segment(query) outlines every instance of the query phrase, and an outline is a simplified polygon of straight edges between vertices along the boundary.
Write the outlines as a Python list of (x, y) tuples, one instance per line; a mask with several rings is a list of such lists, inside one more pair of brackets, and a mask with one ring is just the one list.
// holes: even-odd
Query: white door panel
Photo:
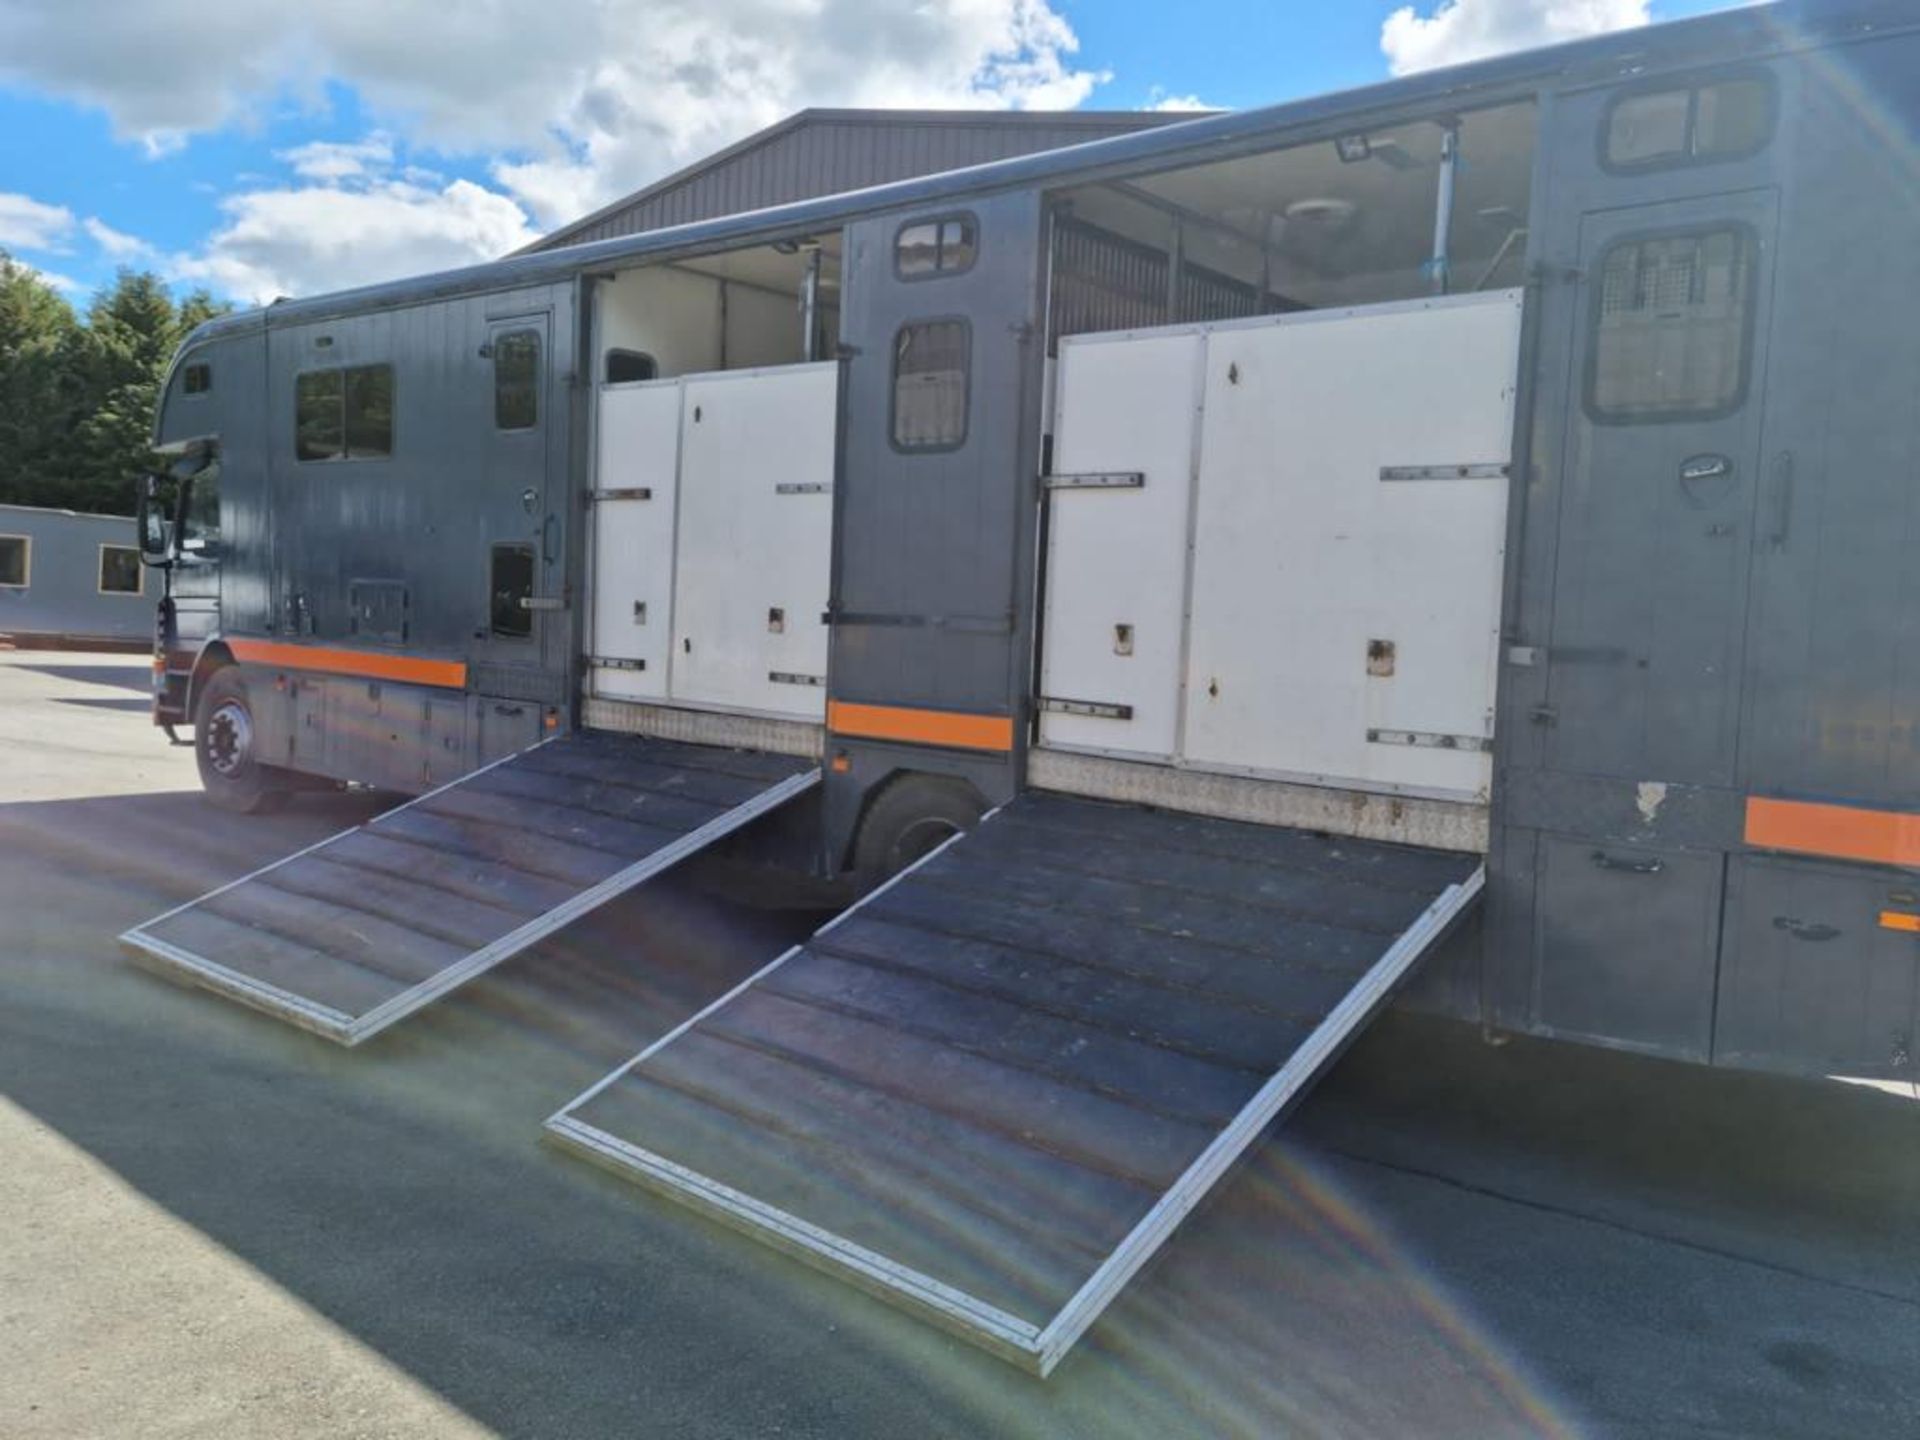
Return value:
[(675, 506), (682, 389), (674, 382), (604, 388), (599, 395), (596, 449), (591, 651), (593, 658), (625, 662), (592, 667), (592, 694), (610, 699), (659, 700), (667, 694), (669, 647), (671, 637)]
[(681, 417), (681, 476), (670, 698), (686, 704), (819, 721), (824, 719), (827, 628), (837, 377), (837, 366), (830, 363), (685, 378)]
[(1131, 706), (1130, 719), (1045, 710), (1040, 721), (1043, 743), (1168, 758), (1176, 749), (1189, 512), (1201, 336), (1185, 332), (1146, 339), (1064, 341), (1056, 400), (1056, 441), (1051, 469), (1057, 477), (1134, 471), (1142, 476), (1140, 488), (1056, 488), (1049, 493), (1046, 602), (1041, 690), (1048, 699)]

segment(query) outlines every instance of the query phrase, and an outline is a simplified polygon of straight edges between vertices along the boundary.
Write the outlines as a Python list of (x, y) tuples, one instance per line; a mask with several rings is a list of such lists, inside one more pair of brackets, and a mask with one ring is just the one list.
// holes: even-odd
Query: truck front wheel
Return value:
[(236, 666), (223, 666), (205, 680), (195, 707), (194, 745), (200, 778), (207, 797), (217, 807), (237, 813), (254, 814), (275, 810), (286, 801), (287, 790), (277, 771), (260, 763), (257, 755), (259, 734), (244, 680)]

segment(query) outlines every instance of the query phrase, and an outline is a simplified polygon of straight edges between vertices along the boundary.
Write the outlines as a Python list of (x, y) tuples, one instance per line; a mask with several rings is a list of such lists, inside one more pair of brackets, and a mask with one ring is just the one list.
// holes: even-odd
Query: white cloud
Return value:
[(89, 217), (82, 223), (86, 232), (103, 253), (110, 258), (121, 261), (134, 260), (151, 254), (151, 246), (139, 238), (114, 229), (95, 217)]
[(383, 173), (391, 167), (394, 159), (394, 150), (391, 138), (377, 132), (358, 142), (336, 142), (316, 141), (276, 153), (276, 157), (283, 161), (302, 179), (333, 184), (370, 180), (377, 173)]
[[(542, 4), (449, 6), (442, 0), (331, 0), (323, 7), (283, 0), (98, 0), (83, 6), (0, 0), (0, 79), (103, 107), (120, 133), (156, 153), (284, 102), (323, 108), (329, 82), (348, 84), (388, 128), (421, 150), (494, 157), (494, 179), (547, 224), (562, 222), (801, 107), (814, 104), (1056, 108), (1078, 105), (1106, 76), (1074, 66), (1077, 38), (1047, 0), (546, 0)], [(304, 147), (285, 158), (306, 179), (340, 181), (380, 158), (333, 147)]]
[(1391, 13), (1381, 27), (1380, 46), (1395, 76), (1528, 48), (1563, 42), (1649, 23), (1649, 0), (1442, 0), (1429, 15), (1410, 4)]
[(1157, 84), (1150, 89), (1146, 109), (1159, 112), (1184, 112), (1213, 111), (1219, 108), (1204, 101), (1197, 94), (1189, 93), (1184, 95), (1170, 94)]
[(74, 229), (75, 217), (66, 207), (42, 203), (22, 194), (0, 193), (0, 248), (10, 249), (59, 250)]
[(325, 185), (290, 186), (244, 192), (221, 202), (225, 220), (197, 254), (173, 256), (166, 267), (173, 278), (204, 284), (220, 293), (254, 303), (266, 303), (278, 296), (315, 294), (476, 263), (500, 256), (537, 238), (523, 211), (509, 198), (463, 179), (435, 189), (403, 179), (374, 179), (353, 188)]

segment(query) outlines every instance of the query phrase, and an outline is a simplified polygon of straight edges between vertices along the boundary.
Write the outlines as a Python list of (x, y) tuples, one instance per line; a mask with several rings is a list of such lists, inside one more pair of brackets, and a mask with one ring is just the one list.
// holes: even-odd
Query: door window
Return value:
[(13, 588), (24, 588), (29, 585), (30, 569), (31, 539), (25, 536), (0, 535), (0, 587)]
[(970, 325), (963, 319), (947, 319), (903, 325), (897, 333), (894, 347), (892, 441), (897, 448), (908, 451), (953, 449), (964, 443), (967, 431), (970, 354)]
[(540, 335), (535, 329), (519, 329), (498, 335), (493, 342), (496, 429), (507, 431), (532, 429), (537, 425), (540, 372)]
[(1623, 239), (1609, 246), (1598, 259), (1587, 406), (1595, 421), (1621, 423), (1710, 418), (1736, 408), (1745, 390), (1755, 266), (1753, 235), (1746, 227), (1730, 226), (1709, 230)]

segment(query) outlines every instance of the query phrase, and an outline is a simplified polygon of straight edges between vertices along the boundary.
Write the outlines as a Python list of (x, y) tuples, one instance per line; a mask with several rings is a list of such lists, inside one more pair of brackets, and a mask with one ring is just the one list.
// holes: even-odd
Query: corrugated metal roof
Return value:
[(1117, 111), (1004, 112), (811, 109), (802, 111), (543, 238), (519, 253), (553, 249), (740, 213), (1130, 133), (1193, 117), (1193, 113)]

